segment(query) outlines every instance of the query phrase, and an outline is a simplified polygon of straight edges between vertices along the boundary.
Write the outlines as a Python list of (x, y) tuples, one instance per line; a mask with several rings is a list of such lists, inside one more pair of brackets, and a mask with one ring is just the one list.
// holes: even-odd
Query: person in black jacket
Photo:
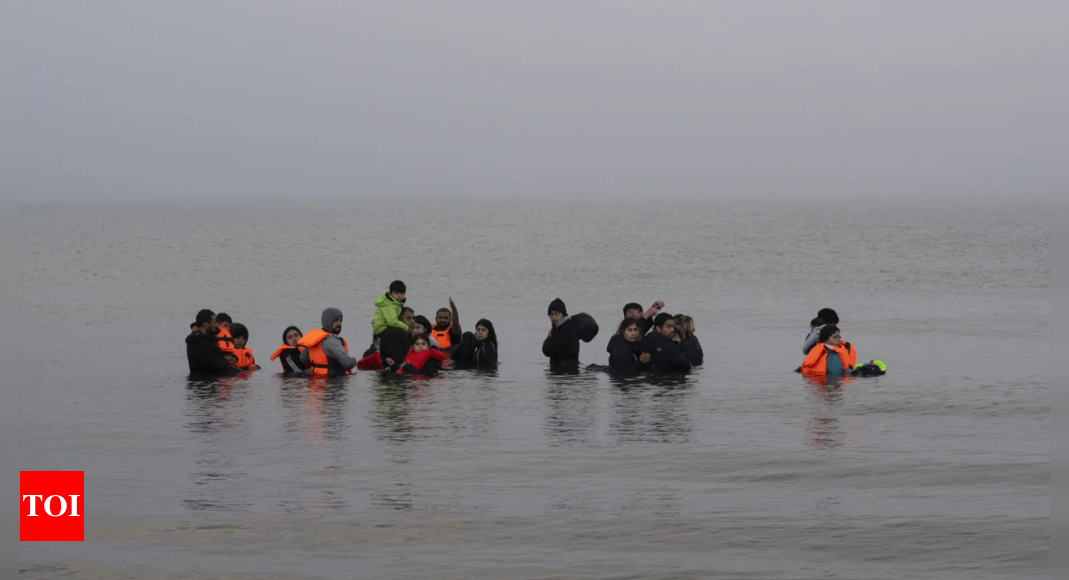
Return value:
[(491, 369), (496, 367), (498, 362), (498, 343), (493, 324), (488, 319), (480, 319), (476, 325), (476, 333), (464, 332), (459, 343), (454, 345), (451, 354), (457, 368)]
[(641, 368), (656, 374), (686, 372), (690, 370), (692, 365), (684, 356), (677, 343), (672, 340), (675, 335), (675, 321), (669, 313), (660, 313), (654, 318), (654, 330), (646, 335), (641, 344), (641, 352), (650, 354), (650, 361)]
[(565, 304), (560, 298), (555, 298), (548, 307), (548, 314), (552, 327), (543, 344), (542, 352), (550, 361), (551, 369), (563, 371), (577, 370), (579, 363), (579, 338), (577, 329), (568, 316)]
[(215, 315), (211, 310), (205, 309), (198, 313), (190, 334), (185, 338), (190, 375), (225, 375), (238, 374), (240, 370), (230, 365), (219, 348), (215, 330)]
[(651, 360), (651, 354), (640, 352), (642, 336), (641, 322), (634, 318), (625, 318), (621, 323), (616, 334), (611, 337), (606, 350), (609, 354), (609, 372), (632, 375), (638, 373), (641, 365)]
[(692, 317), (678, 313), (674, 318), (676, 332), (679, 338), (678, 344), (686, 359), (694, 366), (698, 366), (703, 364), (704, 354), (700, 343), (695, 333), (695, 325)]

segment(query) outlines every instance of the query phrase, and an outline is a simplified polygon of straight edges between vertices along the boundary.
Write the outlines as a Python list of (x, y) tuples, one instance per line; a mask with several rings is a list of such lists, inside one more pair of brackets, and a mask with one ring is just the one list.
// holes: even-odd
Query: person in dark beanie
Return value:
[(565, 303), (559, 298), (555, 298), (548, 307), (548, 315), (551, 322), (551, 329), (543, 344), (542, 350), (544, 355), (550, 359), (551, 370), (560, 371), (577, 370), (579, 363), (579, 352), (580, 348), (578, 331), (568, 315)]

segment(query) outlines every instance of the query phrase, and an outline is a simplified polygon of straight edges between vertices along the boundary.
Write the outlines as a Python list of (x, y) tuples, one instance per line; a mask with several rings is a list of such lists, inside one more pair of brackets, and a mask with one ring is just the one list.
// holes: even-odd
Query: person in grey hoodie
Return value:
[[(321, 317), (322, 329), (329, 335), (322, 339), (319, 345), (327, 359), (328, 373), (329, 377), (341, 376), (356, 367), (357, 360), (349, 355), (345, 344), (339, 335), (342, 328), (343, 315), (341, 310), (336, 308), (327, 308), (322, 313)], [(310, 367), (312, 363), (309, 348), (305, 348), (300, 354), (301, 362)]]

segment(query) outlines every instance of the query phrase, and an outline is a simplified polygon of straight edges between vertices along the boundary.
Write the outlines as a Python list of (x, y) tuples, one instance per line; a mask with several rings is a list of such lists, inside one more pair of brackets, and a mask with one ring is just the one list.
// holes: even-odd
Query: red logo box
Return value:
[(84, 541), (84, 471), (20, 471), (20, 494), (21, 502), (20, 525), (20, 541)]

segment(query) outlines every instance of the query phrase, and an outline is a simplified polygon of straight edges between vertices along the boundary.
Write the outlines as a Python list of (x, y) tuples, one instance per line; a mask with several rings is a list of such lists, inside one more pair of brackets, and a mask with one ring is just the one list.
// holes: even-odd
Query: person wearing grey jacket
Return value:
[[(344, 375), (346, 371), (350, 371), (357, 366), (357, 360), (349, 355), (343, 341), (339, 335), (342, 328), (343, 315), (341, 310), (336, 308), (327, 308), (322, 313), (321, 317), (322, 329), (330, 335), (323, 338), (319, 345), (327, 359), (328, 376), (332, 377)], [(312, 365), (310, 358), (310, 349), (306, 348), (300, 354), (301, 362), (308, 366)]]

